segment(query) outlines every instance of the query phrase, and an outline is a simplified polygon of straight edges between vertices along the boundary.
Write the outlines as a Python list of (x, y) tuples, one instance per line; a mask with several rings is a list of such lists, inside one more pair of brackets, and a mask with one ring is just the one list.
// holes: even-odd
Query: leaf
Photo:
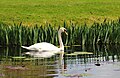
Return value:
[(74, 52), (74, 54), (82, 55), (89, 54), (94, 54), (91, 52)]

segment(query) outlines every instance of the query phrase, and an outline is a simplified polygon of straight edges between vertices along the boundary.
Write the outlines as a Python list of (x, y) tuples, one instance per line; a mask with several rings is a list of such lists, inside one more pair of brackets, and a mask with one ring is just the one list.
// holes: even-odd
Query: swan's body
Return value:
[(59, 48), (55, 46), (52, 44), (45, 42), (40, 42), (42, 43), (37, 43), (28, 47), (22, 46), (23, 48), (34, 51), (39, 51), (40, 53), (40, 51), (44, 52), (49, 51), (60, 51), (60, 49), (62, 50), (63, 49)]
[(23, 48), (34, 51), (44, 52), (49, 51), (53, 51), (57, 52), (60, 51), (64, 51), (64, 47), (61, 36), (61, 33), (64, 32), (66, 33), (66, 29), (62, 27), (62, 28), (59, 29), (58, 34), (59, 40), (60, 48), (57, 47), (50, 43), (45, 42), (37, 43), (28, 47), (24, 46), (22, 46)]

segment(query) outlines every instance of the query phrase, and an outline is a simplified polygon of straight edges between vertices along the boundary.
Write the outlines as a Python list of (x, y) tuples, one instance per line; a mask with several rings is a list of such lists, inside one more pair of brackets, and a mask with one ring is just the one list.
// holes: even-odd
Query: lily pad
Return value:
[(65, 54), (68, 56), (75, 56), (79, 54), (72, 53), (70, 54)]
[(6, 69), (15, 70), (24, 70), (29, 69), (24, 66), (5, 66)]
[(76, 47), (78, 46), (82, 46), (80, 45), (71, 45)]
[(63, 46), (66, 47), (71, 47), (69, 46)]
[(42, 59), (44, 58), (26, 58), (23, 60), (28, 61), (35, 60)]
[(87, 55), (94, 54), (91, 52), (74, 52), (74, 54), (82, 55), (86, 55), (87, 53)]
[(12, 59), (23, 59), (27, 57), (17, 56), (19, 57), (12, 57)]
[(90, 76), (91, 74), (86, 73), (83, 73), (79, 74), (63, 74), (63, 76), (68, 77), (81, 77)]

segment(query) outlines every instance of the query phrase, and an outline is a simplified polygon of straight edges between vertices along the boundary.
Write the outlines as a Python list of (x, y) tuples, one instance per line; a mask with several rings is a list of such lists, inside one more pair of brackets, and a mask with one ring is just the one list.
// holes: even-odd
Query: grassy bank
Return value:
[(46, 21), (53, 24), (55, 23), (58, 24), (62, 24), (65, 19), (65, 21), (69, 21), (71, 20), (77, 23), (83, 24), (85, 23), (89, 24), (93, 24), (95, 22), (103, 22), (106, 17), (108, 21), (109, 21), (117, 19), (120, 15), (120, 1), (118, 0), (83, 0), (48, 0), (1, 0), (0, 3), (0, 21), (4, 22), (5, 23), (13, 23), (13, 20), (16, 23), (23, 22), (23, 24), (28, 25), (32, 25), (37, 23), (38, 24), (44, 24)]
[[(81, 45), (98, 44), (120, 44), (120, 18), (117, 22), (111, 21), (110, 23), (105, 21), (105, 19), (103, 23), (99, 24), (100, 23), (95, 23), (90, 27), (85, 24), (86, 25), (81, 25), (71, 22), (69, 22), (69, 24), (65, 21), (64, 21), (62, 26), (64, 26), (68, 31), (68, 36), (65, 36), (63, 33), (63, 41), (65, 45)], [(44, 24), (44, 26), (40, 26), (36, 24), (36, 25), (29, 27), (30, 26), (25, 26), (21, 23), (19, 24), (9, 25), (2, 23), (0, 23), (0, 45), (4, 46), (5, 45), (30, 45), (35, 43), (44, 42), (44, 41), (47, 42), (57, 45), (58, 45), (58, 36), (57, 32), (60, 27), (61, 26), (55, 27), (55, 26), (48, 23)]]

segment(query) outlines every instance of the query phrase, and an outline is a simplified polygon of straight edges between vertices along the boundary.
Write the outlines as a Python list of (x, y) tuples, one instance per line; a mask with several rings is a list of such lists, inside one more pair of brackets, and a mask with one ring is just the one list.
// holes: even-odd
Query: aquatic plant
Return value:
[[(86, 24), (81, 26), (76, 23), (73, 23), (71, 20), (69, 23), (65, 21), (64, 20), (62, 27), (63, 26), (67, 29), (68, 35), (67, 37), (62, 34), (64, 37), (63, 41), (65, 45), (80, 45), (97, 44), (119, 44), (120, 42), (120, 19), (117, 20), (119, 21), (114, 21), (108, 22), (104, 21), (103, 23), (99, 24), (100, 23), (95, 23), (91, 26), (87, 26)], [(18, 46), (25, 45), (30, 45), (36, 43), (46, 41), (44, 42), (49, 42), (53, 44), (58, 45), (58, 38), (56, 37), (57, 35), (57, 31), (61, 26), (56, 26), (49, 23), (45, 23), (44, 25), (40, 25), (38, 26), (37, 24), (33, 26), (24, 26), (22, 23), (22, 22), (18, 24), (8, 25), (1, 22), (0, 23), (0, 45), (20, 45)]]

